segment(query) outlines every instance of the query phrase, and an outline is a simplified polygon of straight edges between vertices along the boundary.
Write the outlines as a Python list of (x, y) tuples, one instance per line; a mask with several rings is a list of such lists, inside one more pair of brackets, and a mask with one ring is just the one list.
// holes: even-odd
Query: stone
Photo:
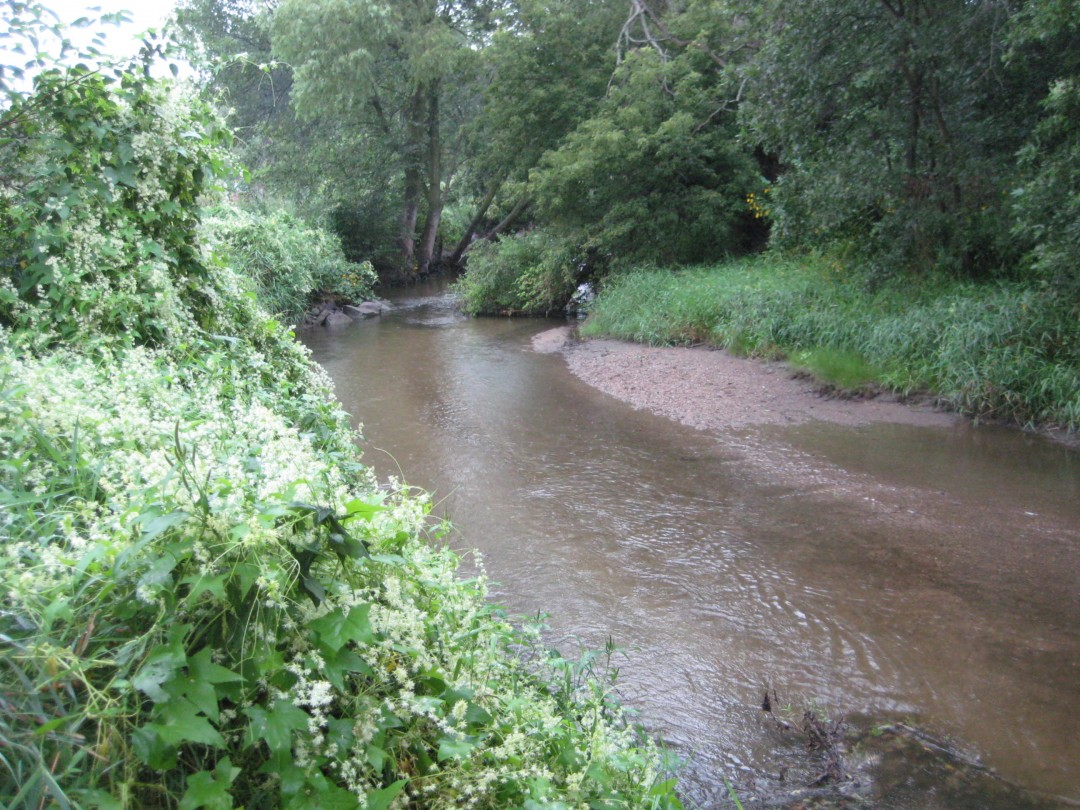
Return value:
[(344, 326), (352, 323), (353, 319), (343, 312), (333, 311), (328, 313), (322, 323), (328, 327), (335, 327)]

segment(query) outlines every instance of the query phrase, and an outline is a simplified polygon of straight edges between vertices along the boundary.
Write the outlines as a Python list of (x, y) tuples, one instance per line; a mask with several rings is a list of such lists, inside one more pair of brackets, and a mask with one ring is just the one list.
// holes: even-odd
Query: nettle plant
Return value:
[(202, 102), (130, 70), (113, 77), (78, 67), (43, 72), (30, 95), (12, 98), (0, 116), (0, 262), (0, 803), (10, 807), (310, 808), (467, 807), (679, 807), (662, 755), (624, 718), (605, 679), (592, 676), (591, 666), (544, 652), (536, 630), (515, 627), (487, 601), (484, 577), (462, 581), (424, 494), (377, 481), (360, 465), (347, 418), (333, 403), (330, 385), (285, 330), (258, 305), (247, 281), (216, 260), (197, 232), (204, 198), (226, 178), (228, 135)]

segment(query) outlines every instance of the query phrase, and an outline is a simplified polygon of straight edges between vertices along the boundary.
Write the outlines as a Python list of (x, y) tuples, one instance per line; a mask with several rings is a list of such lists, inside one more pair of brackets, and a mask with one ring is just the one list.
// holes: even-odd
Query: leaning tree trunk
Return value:
[(502, 184), (501, 180), (493, 184), (481, 202), (461, 239), (457, 244), (453, 252), (446, 258), (451, 265), (460, 265), (463, 255), (472, 243), (473, 237), (482, 222), (494, 200)]
[(531, 203), (530, 197), (525, 193), (517, 202), (508, 214), (488, 232), (484, 235), (484, 239), (492, 240), (498, 235), (502, 233), (515, 224)]

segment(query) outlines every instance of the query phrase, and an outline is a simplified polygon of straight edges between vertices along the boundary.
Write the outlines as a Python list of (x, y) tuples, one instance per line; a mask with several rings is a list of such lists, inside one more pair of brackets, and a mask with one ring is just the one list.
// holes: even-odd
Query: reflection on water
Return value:
[(1080, 800), (1080, 471), (1076, 454), (1011, 431), (880, 426), (856, 429), (820, 424), (710, 436), (621, 404), (570, 376), (560, 357), (529, 352), (529, 338), (551, 324), (529, 320), (467, 320), (444, 295), (400, 297), (394, 313), (338, 332), (314, 331), (303, 336), (336, 382), (338, 397), (364, 426), (366, 462), (432, 491), (457, 530), (457, 546), (481, 550), (499, 600), (521, 614), (548, 613), (555, 638), (578, 637), (597, 647), (610, 635), (626, 652), (620, 687), (650, 728), (691, 759), (686, 794), (707, 807), (725, 800), (721, 771), (734, 780), (771, 780), (791, 751), (758, 710), (766, 680), (790, 700), (814, 699), (827, 710), (907, 717), (948, 738), (1011, 780), (1048, 793)]

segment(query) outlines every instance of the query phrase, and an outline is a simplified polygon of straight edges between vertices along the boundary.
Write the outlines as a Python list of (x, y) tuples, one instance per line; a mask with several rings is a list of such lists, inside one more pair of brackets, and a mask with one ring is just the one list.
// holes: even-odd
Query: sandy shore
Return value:
[(920, 405), (905, 404), (885, 395), (870, 399), (845, 399), (824, 397), (810, 381), (794, 378), (787, 365), (741, 358), (710, 348), (657, 348), (615, 340), (577, 340), (572, 327), (559, 327), (534, 336), (532, 348), (541, 353), (562, 353), (571, 371), (585, 382), (637, 408), (645, 409), (703, 430), (724, 430), (771, 424), (790, 425), (816, 420), (853, 426), (884, 422), (926, 426), (947, 426), (956, 424), (960, 417)]

